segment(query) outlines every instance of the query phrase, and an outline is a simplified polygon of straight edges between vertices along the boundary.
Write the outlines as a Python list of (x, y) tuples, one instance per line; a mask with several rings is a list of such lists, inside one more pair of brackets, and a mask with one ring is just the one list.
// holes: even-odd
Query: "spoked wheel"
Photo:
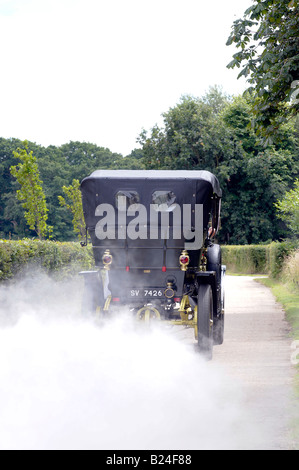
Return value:
[(221, 266), (221, 282), (219, 287), (220, 293), (220, 300), (219, 304), (220, 304), (217, 310), (217, 317), (214, 316), (214, 345), (222, 345), (224, 341), (224, 336), (225, 314), (225, 302), (224, 279), (226, 270), (226, 266)]
[(217, 302), (213, 304), (214, 311), (213, 316), (214, 314), (213, 320), (214, 318), (213, 333), (214, 345), (220, 345), (223, 343), (224, 333), (224, 314), (222, 298), (223, 294), (223, 285), (222, 287), (223, 277), (221, 248), (218, 244), (214, 244), (211, 246), (209, 246), (207, 254), (207, 271), (214, 271), (216, 275), (216, 294)]
[(160, 314), (158, 310), (152, 306), (143, 306), (137, 313), (137, 319), (145, 322), (148, 323), (154, 320), (160, 320), (161, 318)]
[(198, 349), (201, 354), (210, 361), (212, 359), (213, 349), (213, 300), (212, 289), (210, 285), (200, 285), (198, 292), (197, 317), (197, 333)]

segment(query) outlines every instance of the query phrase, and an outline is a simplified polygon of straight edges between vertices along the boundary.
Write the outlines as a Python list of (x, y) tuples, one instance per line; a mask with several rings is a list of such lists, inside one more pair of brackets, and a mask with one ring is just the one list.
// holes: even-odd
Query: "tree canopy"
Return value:
[[(200, 169), (209, 170), (218, 177), (223, 191), (222, 214), (222, 226), (219, 236), (220, 243), (241, 244), (266, 242), (270, 240), (279, 240), (291, 234), (285, 223), (281, 220), (274, 204), (282, 200), (285, 194), (293, 189), (296, 178), (299, 178), (299, 123), (293, 120), (286, 124), (281, 124), (278, 129), (279, 139), (275, 144), (265, 146), (253, 128), (248, 125), (253, 119), (252, 106), (255, 98), (251, 95), (229, 97), (217, 87), (213, 87), (202, 97), (183, 96), (179, 102), (163, 114), (164, 124), (142, 132), (137, 139), (141, 147), (125, 157), (93, 144), (76, 142), (70, 142), (59, 147), (51, 146), (45, 148), (29, 142), (28, 152), (33, 151), (38, 165), (48, 209), (48, 222), (53, 228), (53, 239), (62, 241), (77, 239), (73, 223), (75, 207), (63, 188), (69, 188), (71, 198), (78, 193), (78, 183), (74, 184), (74, 180), (80, 181), (95, 170), (100, 169)], [(16, 191), (20, 189), (20, 184), (10, 174), (9, 168), (17, 163), (13, 152), (23, 144), (16, 139), (0, 139), (0, 237), (5, 238), (28, 237), (36, 235), (27, 226), (21, 203), (16, 197)], [(59, 205), (60, 198), (65, 198), (66, 204)]]
[(21, 187), (17, 191), (17, 199), (22, 201), (22, 206), (25, 210), (24, 216), (30, 229), (36, 232), (40, 240), (51, 233), (53, 227), (47, 226), (48, 212), (45, 196), (43, 189), (36, 158), (33, 156), (33, 152), (28, 153), (28, 142), (25, 140), (23, 149), (19, 148), (13, 152), (14, 156), (22, 161), (15, 166), (11, 166), (10, 171), (13, 177), (15, 177)]
[[(58, 196), (64, 196), (63, 186), (67, 187), (71, 186), (74, 180), (81, 180), (95, 170), (113, 168), (127, 168), (138, 169), (143, 168), (141, 151), (137, 149), (126, 157), (112, 152), (108, 149), (90, 143), (70, 142), (59, 147), (54, 146), (44, 147), (28, 141), (28, 153), (32, 151), (35, 156), (46, 200), (48, 212), (48, 224), (53, 227), (52, 239), (64, 241), (76, 239), (77, 235), (74, 232), (71, 211), (65, 206), (60, 206)], [(27, 225), (22, 206), (16, 195), (21, 186), (10, 173), (10, 167), (16, 165), (16, 158), (13, 152), (23, 145), (19, 139), (8, 139), (0, 138), (0, 238), (35, 236), (35, 231), (30, 229)]]
[(282, 199), (275, 204), (276, 209), (277, 208), (280, 218), (285, 221), (286, 224), (295, 235), (299, 236), (299, 178), (295, 182), (294, 188), (287, 192)]
[(252, 5), (245, 12), (243, 18), (236, 20), (233, 24), (231, 33), (227, 42), (228, 46), (234, 44), (238, 51), (233, 55), (233, 60), (228, 64), (228, 68), (241, 67), (239, 77), (244, 76), (251, 86), (247, 89), (254, 95), (253, 109), (256, 131), (265, 138), (268, 143), (279, 129), (281, 124), (291, 117), (297, 116), (299, 109), (299, 23), (298, 0), (254, 0)]
[(59, 203), (62, 207), (66, 207), (72, 214), (73, 218), (73, 224), (74, 232), (79, 236), (79, 240), (83, 240), (85, 235), (86, 229), (85, 230), (86, 225), (84, 219), (84, 215), (83, 210), (81, 193), (80, 188), (80, 184), (79, 180), (74, 179), (71, 186), (63, 186), (62, 189), (66, 197), (58, 196)]
[(248, 125), (252, 118), (252, 99), (250, 95), (232, 98), (226, 96), (218, 89), (212, 88), (203, 98), (183, 97), (178, 104), (163, 115), (165, 125), (160, 128), (156, 125), (149, 132), (144, 130), (138, 138), (142, 146), (146, 168), (151, 169), (203, 169), (211, 171), (219, 178), (223, 191), (221, 242), (240, 244), (265, 242), (274, 239), (279, 239), (287, 234), (285, 227), (278, 219), (274, 204), (292, 185), (294, 180), (299, 174), (299, 158), (298, 135), (294, 123), (279, 127), (280, 140), (278, 144), (265, 147), (253, 129)]

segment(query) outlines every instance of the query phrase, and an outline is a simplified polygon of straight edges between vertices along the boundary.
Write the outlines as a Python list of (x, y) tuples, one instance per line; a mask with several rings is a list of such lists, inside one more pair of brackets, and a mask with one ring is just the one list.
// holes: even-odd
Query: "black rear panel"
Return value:
[[(196, 204), (203, 206), (203, 232), (207, 230), (208, 224), (210, 219), (213, 200), (220, 200), (221, 192), (218, 181), (215, 176), (205, 171), (123, 171), (98, 171), (83, 180), (81, 186), (84, 216), (94, 249), (94, 256), (97, 265), (102, 266), (102, 257), (105, 250), (109, 249), (113, 257), (112, 270), (117, 269), (136, 268), (141, 270), (150, 269), (157, 269), (162, 271), (163, 267), (180, 271), (179, 257), (185, 246), (186, 239), (182, 227), (184, 205), (189, 205), (191, 213), (190, 228), (194, 232), (196, 223), (194, 208)], [(99, 239), (99, 227), (103, 219), (105, 204), (114, 208), (114, 218), (110, 218), (106, 230), (109, 234), (106, 239)], [(138, 229), (141, 239), (137, 236), (133, 240), (129, 232), (136, 217), (138, 215)], [(198, 267), (199, 255), (198, 250), (189, 253), (191, 259), (190, 266)], [(145, 211), (139, 213), (134, 211), (138, 204), (143, 206)], [(169, 221), (169, 234), (165, 234), (165, 220)], [(158, 212), (153, 211), (152, 206), (159, 207)], [(133, 210), (130, 214), (130, 205)]]
[(115, 270), (111, 270), (108, 275), (109, 277), (109, 289), (113, 298), (118, 298), (123, 302), (139, 302), (145, 298), (150, 301), (160, 301), (167, 300), (165, 294), (168, 283), (171, 283), (174, 291), (174, 297), (182, 298), (185, 275), (185, 273), (180, 270), (163, 272), (159, 270), (134, 270), (134, 269), (127, 272), (123, 271), (120, 276), (119, 272)]

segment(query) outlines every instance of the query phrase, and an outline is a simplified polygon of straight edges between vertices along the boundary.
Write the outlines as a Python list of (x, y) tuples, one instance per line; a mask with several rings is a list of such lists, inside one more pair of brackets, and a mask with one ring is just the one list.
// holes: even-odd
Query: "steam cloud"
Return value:
[(216, 449), (235, 449), (258, 448), (260, 437), (243, 408), (241, 390), (216, 364), (203, 362), (191, 347), (177, 338), (174, 332), (159, 328), (147, 330), (133, 321), (126, 313), (120, 312), (119, 318), (100, 326), (80, 315), (81, 280), (59, 284), (41, 274), (36, 278), (28, 278), (16, 284), (0, 288), (0, 449)]

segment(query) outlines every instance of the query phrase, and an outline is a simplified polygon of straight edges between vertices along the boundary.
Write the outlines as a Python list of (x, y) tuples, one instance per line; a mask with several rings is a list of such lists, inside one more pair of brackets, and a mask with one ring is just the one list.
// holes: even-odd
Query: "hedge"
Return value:
[(299, 291), (299, 249), (297, 249), (297, 250), (291, 253), (291, 254), (286, 260), (283, 266), (283, 269), (281, 277), (282, 281), (286, 284), (292, 289)]
[[(69, 275), (73, 275), (81, 270), (93, 268), (93, 258), (91, 246), (82, 248), (79, 243), (43, 241), (24, 239), (19, 241), (0, 240), (0, 280), (6, 280), (22, 274), (25, 270), (40, 267), (47, 272), (61, 278)], [(279, 277), (283, 270), (283, 266), (285, 261), (294, 251), (299, 245), (297, 241), (286, 241), (281, 243), (274, 242), (269, 245), (222, 246), (222, 250), (223, 264), (226, 264), (228, 271), (233, 273), (254, 274), (269, 274), (274, 278)]]
[(223, 263), (227, 266), (228, 271), (235, 273), (253, 274), (260, 273), (262, 274), (267, 272), (268, 268), (267, 257), (267, 252), (268, 246), (264, 245), (252, 245), (236, 246), (230, 245), (232, 246), (222, 246), (222, 259)]
[(24, 239), (18, 241), (4, 240), (0, 240), (0, 280), (5, 280), (10, 279), (27, 270), (34, 270), (41, 267), (45, 272), (55, 275), (60, 278), (75, 274), (79, 271), (85, 269), (90, 269), (93, 265), (92, 251), (90, 247), (84, 247), (83, 249), (79, 243), (44, 241)]
[(291, 240), (280, 243), (272, 243), (269, 247), (267, 253), (267, 257), (268, 271), (273, 278), (277, 278), (281, 275), (283, 270), (284, 264), (287, 259), (296, 249), (299, 245), (298, 241), (294, 240)]
[(254, 274), (268, 274), (277, 279), (282, 273), (285, 260), (291, 255), (298, 246), (298, 241), (292, 240), (281, 242), (274, 242), (268, 245), (255, 245), (233, 246), (222, 246), (222, 252), (223, 262), (227, 267), (228, 271), (233, 273)]

